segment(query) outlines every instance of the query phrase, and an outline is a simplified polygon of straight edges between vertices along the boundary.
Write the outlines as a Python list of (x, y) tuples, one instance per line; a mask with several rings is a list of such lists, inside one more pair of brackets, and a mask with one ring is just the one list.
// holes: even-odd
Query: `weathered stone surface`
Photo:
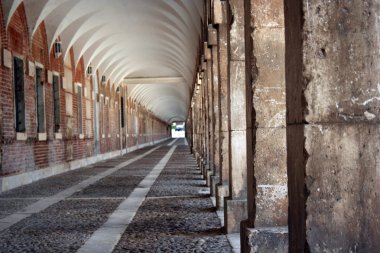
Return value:
[(303, 33), (305, 37), (304, 44), (304, 51), (305, 66), (304, 77), (308, 83), (305, 92), (305, 96), (308, 104), (306, 118), (307, 122), (359, 122), (364, 121), (380, 123), (380, 95), (379, 80), (380, 66), (378, 46), (378, 39), (379, 33), (377, 16), (372, 14), (379, 11), (379, 6), (375, 7), (367, 1), (356, 1), (337, 3), (333, 6), (328, 2), (316, 1), (305, 6), (305, 25)]
[(264, 84), (270, 87), (280, 87), (285, 88), (285, 47), (284, 28), (280, 27), (272, 28), (264, 28), (260, 27), (255, 29), (252, 35), (254, 43), (253, 53), (256, 60), (256, 66), (258, 69), (258, 76), (257, 83)]
[(289, 252), (288, 247), (288, 231), (287, 227), (277, 227), (275, 228), (267, 228), (247, 229), (248, 245), (248, 252), (253, 253), (285, 253)]
[(219, 210), (223, 210), (224, 204), (224, 198), (229, 196), (229, 189), (228, 185), (224, 184), (225, 185), (218, 185), (216, 189), (217, 193), (216, 194), (216, 206)]
[(218, 183), (219, 185), (220, 180), (220, 176), (218, 175), (213, 175), (211, 176), (210, 177), (210, 185), (211, 189), (210, 190), (211, 196), (216, 196), (217, 188)]
[(212, 61), (207, 61), (207, 93), (206, 91), (208, 104), (207, 105), (208, 111), (207, 116), (208, 120), (207, 121), (209, 133), (208, 131), (208, 148), (209, 152), (208, 156), (209, 164), (209, 169), (213, 171), (214, 169), (214, 155), (215, 151), (214, 142), (214, 134), (213, 134), (215, 130), (214, 125), (214, 121), (215, 121), (213, 116), (214, 108), (213, 110), (214, 102), (213, 90), (212, 73)]
[[(254, 139), (253, 176), (248, 178), (248, 189), (255, 188), (255, 193), (249, 195), (249, 221), (252, 227), (267, 227), (286, 226), (288, 218), (287, 183), (286, 123), (285, 70), (285, 43), (283, 5), (282, 1), (253, 0), (251, 4), (251, 10), (250, 23), (246, 24), (250, 27), (252, 32), (249, 37), (252, 41), (252, 67), (253, 106), (255, 111), (254, 124)], [(267, 243), (265, 237), (259, 237), (251, 243), (259, 248)], [(261, 249), (257, 252), (272, 252), (268, 249)]]
[(237, 60), (240, 61), (245, 59), (244, 35), (244, 1), (238, 0), (230, 0), (231, 15), (233, 15), (233, 21), (231, 25), (230, 32), (230, 44), (231, 60), (233, 61)]
[[(224, 205), (224, 197), (228, 196), (228, 184), (230, 167), (230, 138), (229, 129), (230, 121), (229, 106), (230, 100), (229, 79), (228, 81), (229, 66), (228, 62), (229, 58), (227, 45), (228, 47), (228, 32), (227, 25), (223, 24), (224, 25), (219, 25), (218, 32), (219, 43), (218, 44), (219, 61), (220, 87), (220, 108), (221, 112), (220, 121), (220, 148), (221, 158), (220, 165), (221, 163), (220, 172), (220, 182), (223, 186), (222, 189), (227, 188), (227, 192), (226, 190), (217, 189), (216, 194), (217, 204), (217, 208), (221, 209)], [(223, 2), (224, 8), (227, 2)], [(218, 186), (219, 189), (222, 186)]]
[(255, 170), (256, 186), (257, 193), (256, 198), (256, 210), (255, 227), (262, 227), (283, 226), (287, 225), (287, 213), (288, 209), (287, 192), (287, 172), (286, 161), (287, 157), (286, 146), (286, 128), (260, 128), (256, 130), (256, 147), (254, 165)]
[(240, 232), (240, 225), (241, 221), (245, 220), (248, 218), (247, 211), (247, 202), (248, 201), (244, 200), (225, 199), (224, 207), (225, 221), (224, 223), (226, 230), (227, 233), (235, 233)]
[(265, 127), (269, 128), (284, 127), (286, 124), (285, 94), (284, 89), (280, 87), (264, 87), (260, 86), (255, 88), (255, 91), (253, 99), (255, 111), (256, 111), (256, 120), (255, 125), (260, 128)]
[(349, 125), (337, 125), (311, 125), (305, 127), (306, 145), (306, 150), (309, 155), (306, 167), (306, 185), (310, 194), (307, 200), (307, 214), (306, 227), (308, 244), (312, 252), (376, 252), (380, 247), (379, 241), (380, 235), (380, 222), (379, 218), (380, 204), (378, 183), (380, 179), (379, 169), (380, 149), (380, 126), (363, 124)]
[(227, 6), (227, 2), (222, 0), (215, 0), (213, 3), (213, 23), (216, 24), (225, 24), (227, 21), (227, 15), (226, 10)]
[(246, 138), (246, 131), (232, 131), (231, 134), (231, 147), (230, 151), (231, 153), (231, 159), (230, 182), (229, 181), (230, 188), (230, 193), (233, 198), (246, 199), (247, 183), (246, 175), (247, 171), (247, 158), (246, 153), (247, 155)]
[(217, 31), (216, 29), (212, 27), (212, 25), (208, 27), (208, 45), (211, 46), (216, 46), (218, 42), (217, 37)]
[(220, 148), (221, 156), (221, 164), (220, 177), (221, 183), (227, 183), (229, 178), (230, 162), (230, 139), (229, 132), (222, 132), (220, 133), (221, 143), (221, 150)]
[(221, 154), (220, 153), (220, 119), (221, 115), (220, 106), (220, 93), (219, 72), (218, 51), (218, 47), (214, 46), (212, 48), (212, 53), (213, 61), (212, 66), (213, 98), (213, 108), (214, 128), (214, 159), (213, 157), (214, 164), (214, 168), (213, 172), (215, 175), (219, 175), (220, 167)]
[(230, 64), (230, 97), (231, 105), (230, 103), (231, 129), (232, 131), (237, 130), (245, 130), (247, 125), (246, 120), (246, 110), (245, 77), (245, 63), (242, 61), (231, 61)]
[(284, 21), (283, 0), (251, 0), (252, 6), (251, 5), (252, 10), (253, 24), (257, 27), (269, 27), (273, 28), (284, 27)]
[(287, 159), (286, 140), (286, 128), (258, 128), (256, 131), (256, 148), (254, 164), (255, 168), (255, 176), (258, 183), (269, 184), (273, 185), (280, 184), (286, 184), (287, 180), (286, 157)]

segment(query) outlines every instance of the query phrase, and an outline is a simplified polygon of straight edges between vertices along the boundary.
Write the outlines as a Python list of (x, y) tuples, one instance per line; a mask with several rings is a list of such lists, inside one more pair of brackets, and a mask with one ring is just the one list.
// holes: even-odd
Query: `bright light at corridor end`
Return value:
[(185, 122), (174, 122), (173, 124), (172, 122), (171, 128), (172, 138), (184, 138), (185, 136)]

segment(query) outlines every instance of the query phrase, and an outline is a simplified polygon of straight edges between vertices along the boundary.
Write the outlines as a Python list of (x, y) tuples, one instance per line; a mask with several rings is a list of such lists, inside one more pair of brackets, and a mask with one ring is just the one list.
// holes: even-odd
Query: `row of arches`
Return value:
[[(169, 137), (169, 130), (167, 124), (155, 116), (131, 97), (126, 86), (116, 86), (108, 80), (104, 81), (100, 72), (88, 74), (83, 57), (77, 61), (73, 48), (68, 49), (68, 54), (56, 54), (49, 44), (46, 26), (52, 25), (42, 20), (33, 32), (33, 36), (29, 38), (29, 25), (25, 12), (25, 5), (22, 1), (8, 18), (1, 15), (1, 48), (2, 52), (1, 65), (1, 98), (0, 109), (2, 115), (0, 127), (1, 141), (1, 162), (2, 190), (6, 190), (51, 174), (69, 169), (78, 161), (85, 164), (95, 160), (119, 154), (140, 146), (150, 144)], [(35, 175), (25, 179), (25, 171)], [(3, 15), (4, 3), (0, 8)]]

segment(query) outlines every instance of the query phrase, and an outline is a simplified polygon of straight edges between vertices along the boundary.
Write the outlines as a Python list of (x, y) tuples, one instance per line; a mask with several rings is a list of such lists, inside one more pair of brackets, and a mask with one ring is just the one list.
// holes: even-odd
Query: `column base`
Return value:
[(216, 196), (216, 189), (218, 184), (220, 180), (220, 177), (217, 175), (211, 175), (210, 182), (210, 192), (211, 196)]
[(224, 205), (224, 211), (225, 217), (224, 215), (225, 223), (224, 221), (226, 232), (229, 233), (239, 233), (240, 231), (240, 223), (245, 220), (246, 220), (248, 216), (247, 211), (247, 201), (245, 200), (232, 200), (234, 199), (225, 198)]
[(216, 187), (216, 206), (217, 210), (223, 210), (224, 206), (224, 199), (229, 196), (229, 189), (228, 185), (222, 184), (218, 184)]
[(253, 253), (270, 253), (274, 252), (279, 253), (289, 253), (288, 232), (288, 227), (259, 227), (257, 228), (249, 228), (245, 229), (245, 235), (242, 235), (243, 242), (246, 245), (242, 245), (246, 252)]
[(210, 170), (206, 170), (205, 173), (205, 178), (207, 187), (210, 187), (211, 185), (211, 181), (212, 171)]
[(203, 179), (206, 180), (207, 178), (208, 165), (204, 164), (202, 166), (201, 172), (202, 170)]

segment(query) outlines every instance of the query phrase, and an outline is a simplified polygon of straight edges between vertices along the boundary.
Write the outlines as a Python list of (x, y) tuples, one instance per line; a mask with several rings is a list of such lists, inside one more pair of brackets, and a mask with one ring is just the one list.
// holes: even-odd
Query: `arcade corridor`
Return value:
[(283, 253), (380, 253), (380, 0), (44, 0), (0, 0), (0, 253), (19, 252), (206, 252)]
[(124, 156), (100, 162), (83, 168), (46, 179), (0, 194), (0, 252), (80, 252), (84, 253), (109, 252), (232, 252), (232, 249), (222, 228), (204, 181), (184, 139), (175, 139), (153, 147), (141, 149)]

